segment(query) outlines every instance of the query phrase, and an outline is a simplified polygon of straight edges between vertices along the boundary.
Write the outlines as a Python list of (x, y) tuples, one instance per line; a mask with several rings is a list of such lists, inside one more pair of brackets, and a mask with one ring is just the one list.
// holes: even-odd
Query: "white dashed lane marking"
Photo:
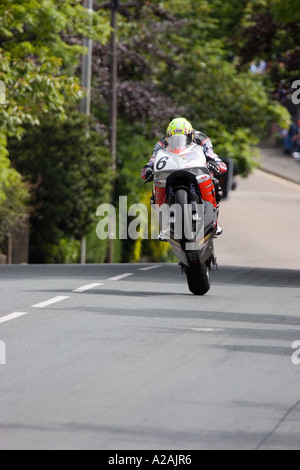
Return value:
[(160, 268), (160, 265), (156, 265), (154, 266), (139, 268), (139, 271), (147, 271), (155, 269)]
[(0, 323), (3, 323), (18, 318), (27, 314), (27, 312), (14, 312), (14, 313), (7, 315), (4, 317), (0, 318)]
[(100, 286), (104, 284), (102, 283), (94, 283), (92, 284), (86, 285), (78, 288), (72, 291), (73, 292), (77, 293), (81, 293), (86, 291)]
[[(70, 298), (70, 296), (58, 296), (31, 306), (33, 308), (44, 308), (48, 306)], [(0, 318), (0, 324), (6, 322), (16, 319), (22, 316), (27, 315), (27, 312), (15, 312)], [(83, 286), (77, 288), (72, 291), (74, 293), (81, 293), (86, 291), (103, 285), (105, 283), (94, 283)], [(107, 281), (118, 281), (134, 275), (134, 273), (126, 273), (107, 279)], [(141, 271), (146, 271), (157, 268), (160, 266), (151, 266), (138, 269)]]
[(108, 281), (118, 281), (127, 277), (134, 275), (134, 273), (124, 273), (124, 274), (110, 278), (109, 277)]
[(53, 304), (69, 298), (69, 296), (58, 296), (56, 297), (43, 302), (37, 304), (32, 306), (34, 308), (43, 308)]

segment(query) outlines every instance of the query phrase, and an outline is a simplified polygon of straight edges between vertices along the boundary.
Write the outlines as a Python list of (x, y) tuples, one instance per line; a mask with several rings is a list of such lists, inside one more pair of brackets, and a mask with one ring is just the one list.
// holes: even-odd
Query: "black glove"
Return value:
[(207, 162), (207, 167), (210, 172), (217, 176), (221, 174), (220, 168), (217, 162), (211, 160)]
[(147, 183), (152, 182), (154, 178), (154, 174), (153, 169), (150, 168), (146, 171), (145, 176), (145, 183)]

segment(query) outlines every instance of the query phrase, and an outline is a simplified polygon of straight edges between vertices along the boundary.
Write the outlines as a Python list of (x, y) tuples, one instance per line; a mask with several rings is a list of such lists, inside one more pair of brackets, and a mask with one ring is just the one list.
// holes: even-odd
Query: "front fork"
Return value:
[[(217, 259), (215, 255), (215, 253), (213, 253), (210, 258), (206, 261), (206, 264), (209, 270), (210, 271), (211, 271), (213, 267), (218, 271), (218, 266)], [(183, 274), (187, 274), (189, 267), (188, 267), (181, 262), (178, 263), (181, 269), (181, 273)]]

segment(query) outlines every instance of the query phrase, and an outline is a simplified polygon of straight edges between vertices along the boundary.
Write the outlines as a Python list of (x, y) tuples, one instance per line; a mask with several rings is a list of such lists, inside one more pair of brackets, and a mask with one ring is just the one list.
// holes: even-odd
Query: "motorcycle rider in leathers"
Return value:
[[(194, 130), (191, 124), (184, 118), (175, 118), (170, 123), (167, 129), (166, 134), (155, 146), (150, 160), (143, 168), (141, 172), (141, 176), (145, 181), (145, 183), (152, 182), (154, 175), (154, 161), (159, 150), (166, 148), (168, 144), (167, 140), (168, 136), (177, 135), (185, 135), (190, 137), (191, 141), (201, 146), (202, 146), (207, 162), (207, 166), (212, 175), (216, 190), (216, 197), (218, 206), (222, 195), (222, 191), (217, 177), (227, 173), (227, 166), (215, 152), (214, 152), (212, 143), (209, 137), (201, 132)], [(220, 225), (218, 224), (216, 235), (220, 235), (223, 231)]]

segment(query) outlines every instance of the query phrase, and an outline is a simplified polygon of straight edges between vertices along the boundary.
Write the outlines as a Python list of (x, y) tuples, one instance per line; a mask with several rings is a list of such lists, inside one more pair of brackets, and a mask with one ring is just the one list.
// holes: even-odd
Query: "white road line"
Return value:
[(159, 268), (161, 267), (160, 265), (156, 265), (154, 266), (139, 268), (139, 271), (147, 271)]
[(15, 312), (13, 313), (8, 315), (4, 317), (0, 318), (0, 323), (3, 323), (17, 318), (23, 316), (27, 314), (27, 312)]
[(134, 275), (134, 273), (124, 273), (124, 274), (110, 278), (109, 277), (108, 281), (118, 281), (127, 277)]
[(73, 292), (77, 293), (81, 293), (83, 292), (97, 287), (103, 285), (103, 283), (94, 283), (92, 284), (86, 285), (78, 288), (72, 291)]
[(43, 302), (40, 303), (32, 306), (34, 308), (43, 308), (50, 305), (58, 302), (69, 298), (69, 296), (58, 296), (56, 297), (51, 299), (47, 301)]
[(224, 331), (224, 329), (216, 328), (184, 328), (188, 331), (194, 331), (205, 332), (209, 332)]

